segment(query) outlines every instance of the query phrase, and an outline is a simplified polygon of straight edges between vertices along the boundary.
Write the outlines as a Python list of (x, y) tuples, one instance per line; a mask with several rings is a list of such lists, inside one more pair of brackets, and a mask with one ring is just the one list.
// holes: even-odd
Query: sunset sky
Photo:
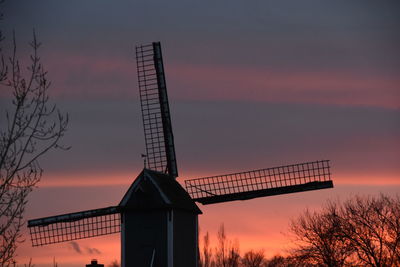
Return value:
[[(6, 39), (3, 45), (9, 52), (12, 33), (15, 29), (21, 63), (27, 62), (33, 27), (42, 45), (39, 52), (52, 84), (50, 95), (53, 102), (70, 116), (69, 129), (63, 143), (72, 147), (69, 151), (52, 151), (41, 160), (45, 172), (38, 188), (30, 195), (26, 213), (27, 219), (116, 205), (143, 167), (141, 154), (145, 152), (133, 46), (159, 40), (162, 45), (180, 180), (186, 179), (330, 158), (335, 189), (324, 190), (206, 206), (198, 205), (203, 212), (199, 218), (201, 235), (208, 231), (215, 238), (219, 225), (224, 222), (229, 238), (239, 240), (241, 253), (251, 248), (264, 249), (266, 255), (284, 254), (290, 246), (289, 237), (285, 235), (289, 222), (307, 208), (319, 210), (329, 198), (343, 200), (355, 194), (400, 194), (400, 1), (312, 1), (308, 0), (254, 1), (127, 1), (87, 0), (83, 1), (25, 0), (7, 0), (0, 7), (4, 16), (1, 26)], [(36, 266), (51, 266), (54, 256), (60, 267), (83, 267), (93, 258), (106, 265), (115, 259), (120, 260), (120, 239), (116, 235), (32, 248), (28, 234), (18, 251), (19, 264), (27, 263), (30, 257)], [(1, 121), (9, 99), (4, 92), (0, 92)]]

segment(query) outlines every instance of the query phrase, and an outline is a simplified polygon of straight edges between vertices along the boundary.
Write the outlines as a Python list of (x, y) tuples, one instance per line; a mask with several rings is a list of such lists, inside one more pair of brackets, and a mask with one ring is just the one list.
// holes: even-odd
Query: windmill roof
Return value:
[(171, 208), (183, 210), (199, 214), (202, 213), (195, 203), (183, 187), (172, 177), (166, 174), (151, 170), (144, 169), (132, 184), (122, 199), (119, 205), (124, 208), (146, 210), (165, 208)]

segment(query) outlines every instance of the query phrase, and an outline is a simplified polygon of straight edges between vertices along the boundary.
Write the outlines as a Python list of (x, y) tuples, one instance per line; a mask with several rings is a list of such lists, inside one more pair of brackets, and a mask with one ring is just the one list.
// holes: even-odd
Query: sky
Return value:
[[(400, 194), (400, 64), (399, 1), (294, 1), (203, 1), (191, 3), (184, 1), (104, 1), (7, 0), (0, 7), (4, 17), (0, 27), (7, 39), (3, 42), (4, 52), (10, 51), (11, 31), (15, 30), (21, 64), (27, 62), (33, 28), (42, 44), (39, 52), (51, 83), (50, 99), (71, 118), (63, 143), (72, 147), (67, 151), (52, 151), (42, 158), (41, 164), (45, 171), (38, 188), (31, 193), (26, 212), (27, 219), (116, 205), (143, 167), (144, 140), (136, 75), (134, 46), (159, 40), (162, 45), (178, 165), (180, 176), (178, 180), (263, 168), (323, 159), (331, 160), (332, 176), (335, 188), (331, 189), (205, 206), (198, 204), (203, 213), (199, 218), (201, 236), (208, 231), (214, 239), (220, 225), (224, 223), (229, 238), (239, 240), (241, 253), (253, 248), (264, 249), (266, 255), (284, 254), (291, 244), (286, 233), (290, 220), (301, 214), (305, 209), (318, 210), (330, 199), (344, 200), (356, 194)], [(36, 266), (51, 266), (54, 257), (61, 267), (85, 266), (94, 257), (105, 264), (120, 258), (120, 242), (118, 234), (37, 248), (30, 247), (29, 235), (25, 235), (26, 241), (17, 251), (19, 264), (27, 263), (31, 257)], [(3, 89), (0, 95), (1, 121), (10, 98)]]

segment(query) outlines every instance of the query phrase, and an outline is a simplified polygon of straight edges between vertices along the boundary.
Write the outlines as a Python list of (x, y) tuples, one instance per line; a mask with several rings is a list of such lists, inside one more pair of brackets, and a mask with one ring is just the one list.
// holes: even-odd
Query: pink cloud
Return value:
[(398, 100), (400, 96), (398, 90), (400, 83), (400, 78), (381, 75), (370, 75), (356, 71), (351, 73), (343, 71), (321, 72), (285, 71), (270, 69), (257, 69), (240, 67), (192, 65), (175, 64), (167, 68), (170, 80), (177, 85), (173, 94), (180, 98), (217, 100), (235, 100), (285, 102), (352, 105), (379, 106), (393, 108), (400, 108)]
[(58, 53), (47, 55), (45, 67), (49, 72), (48, 76), (53, 84), (51, 91), (52, 96), (72, 98), (91, 98), (93, 99), (113, 96), (118, 97), (135, 96), (136, 80), (135, 81), (136, 71), (136, 64), (133, 58), (100, 57), (76, 54), (69, 55)]
[[(377, 106), (392, 108), (399, 108), (399, 91), (400, 79), (392, 75), (375, 73), (371, 74), (368, 70), (355, 70), (350, 72), (346, 70), (318, 71), (289, 70), (260, 68), (256, 67), (212, 65), (197, 65), (172, 62), (165, 64), (169, 92), (175, 99), (190, 100), (216, 100), (286, 102), (350, 105)], [(93, 56), (77, 54), (65, 54), (55, 52), (44, 56), (45, 67), (49, 72), (49, 78), (53, 83), (51, 90), (52, 95), (62, 97), (86, 98), (111, 97), (119, 98), (124, 97), (137, 98), (136, 64), (134, 58), (125, 58), (113, 56)]]
[[(87, 173), (83, 172), (77, 173), (63, 173), (53, 172), (51, 173), (46, 173), (42, 179), (40, 183), (40, 187), (90, 187), (95, 186), (128, 185), (132, 181), (132, 177), (136, 174), (128, 173), (119, 173), (111, 172), (109, 173), (105, 172), (99, 173), (91, 172)], [(138, 170), (137, 174), (140, 172)]]

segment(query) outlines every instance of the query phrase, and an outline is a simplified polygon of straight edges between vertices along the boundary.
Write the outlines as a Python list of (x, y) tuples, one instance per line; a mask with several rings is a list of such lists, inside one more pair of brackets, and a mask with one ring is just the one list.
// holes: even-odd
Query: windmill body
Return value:
[(122, 213), (121, 236), (121, 248), (125, 266), (196, 266), (197, 254), (197, 236), (198, 214), (202, 213), (189, 195), (176, 180), (165, 174), (158, 172), (144, 169), (131, 186), (123, 198), (119, 206), (125, 211)]
[(136, 50), (137, 72), (146, 149), (145, 167), (131, 185), (118, 206), (109, 207), (36, 219), (28, 221), (33, 247), (121, 232), (121, 263), (123, 267), (140, 266), (184, 267), (197, 266), (198, 256), (198, 215), (202, 213), (195, 202), (205, 205), (210, 204), (321, 189), (333, 187), (328, 160), (322, 160), (249, 171), (188, 180), (185, 181), (185, 190), (176, 180), (178, 173), (163, 62), (160, 42), (137, 46)]

